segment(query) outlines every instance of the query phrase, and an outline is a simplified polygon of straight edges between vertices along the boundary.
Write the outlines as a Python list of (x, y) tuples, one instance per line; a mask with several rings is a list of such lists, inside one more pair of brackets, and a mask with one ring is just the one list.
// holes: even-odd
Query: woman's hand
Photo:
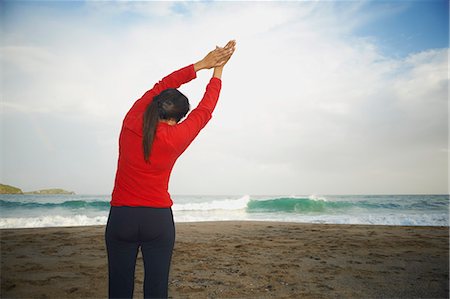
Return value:
[(219, 62), (214, 68), (213, 77), (221, 79), (223, 71), (224, 66), (229, 60), (233, 54), (235, 49), (236, 42), (233, 40), (229, 42), (228, 42), (224, 49), (230, 49), (229, 55), (225, 57), (223, 61)]
[[(235, 50), (236, 41), (234, 40), (232, 40), (227, 43), (227, 45), (222, 49), (228, 49), (232, 51), (227, 52), (230, 54), (224, 58), (223, 61), (219, 62), (216, 66), (214, 66), (215, 68), (219, 67), (223, 67), (229, 60), (233, 54)], [(216, 49), (218, 48), (217, 46)]]
[(228, 42), (226, 46), (222, 48), (218, 47), (214, 50), (208, 53), (203, 59), (193, 65), (195, 70), (196, 71), (203, 69), (209, 69), (222, 66), (229, 60), (234, 51), (235, 41), (233, 40)]

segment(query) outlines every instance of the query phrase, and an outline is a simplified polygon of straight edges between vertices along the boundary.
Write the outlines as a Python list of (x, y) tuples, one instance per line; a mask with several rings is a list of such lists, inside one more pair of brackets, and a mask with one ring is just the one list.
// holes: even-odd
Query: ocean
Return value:
[[(310, 223), (389, 225), (428, 226), (449, 226), (449, 195), (328, 195), (320, 196), (316, 195), (298, 196), (255, 196), (251, 195), (237, 196), (179, 196), (173, 195), (174, 222), (220, 221), (238, 220), (243, 221), (274, 221)], [(104, 225), (108, 216), (110, 195), (0, 195), (0, 228), (50, 227), (69, 226)]]

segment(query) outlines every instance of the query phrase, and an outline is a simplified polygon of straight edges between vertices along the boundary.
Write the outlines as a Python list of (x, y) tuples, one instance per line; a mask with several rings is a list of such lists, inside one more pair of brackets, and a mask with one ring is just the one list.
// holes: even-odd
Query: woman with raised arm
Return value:
[[(223, 69), (235, 50), (235, 41), (231, 41), (223, 48), (217, 47), (198, 62), (176, 71), (165, 77), (136, 101), (125, 117), (119, 139), (119, 155), (114, 188), (112, 195), (111, 206), (105, 233), (108, 261), (109, 283), (109, 298), (133, 298), (135, 263), (140, 246), (144, 263), (144, 298), (167, 298), (169, 268), (175, 239), (175, 231), (171, 207), (173, 203), (168, 190), (169, 177), (176, 161), (211, 118), (218, 99), (221, 87), (221, 78)], [(214, 68), (213, 75), (208, 84), (203, 98), (198, 105), (184, 120), (179, 122), (189, 112), (189, 101), (177, 88), (195, 78), (197, 71)]]

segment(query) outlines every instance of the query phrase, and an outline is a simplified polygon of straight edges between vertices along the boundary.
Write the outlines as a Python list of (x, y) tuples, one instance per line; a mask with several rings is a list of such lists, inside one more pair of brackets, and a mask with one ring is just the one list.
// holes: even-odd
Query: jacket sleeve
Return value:
[(220, 79), (213, 77), (207, 86), (204, 96), (196, 108), (190, 112), (186, 119), (174, 127), (174, 136), (172, 136), (173, 145), (179, 153), (183, 152), (205, 126), (211, 118), (219, 97), (222, 83)]
[(172, 73), (165, 77), (153, 86), (153, 88), (147, 91), (141, 98), (137, 100), (129, 111), (126, 117), (133, 116), (138, 116), (143, 114), (148, 105), (152, 102), (153, 98), (164, 90), (170, 88), (177, 88), (186, 83), (196, 78), (196, 73), (194, 69), (194, 65), (192, 64), (187, 66)]

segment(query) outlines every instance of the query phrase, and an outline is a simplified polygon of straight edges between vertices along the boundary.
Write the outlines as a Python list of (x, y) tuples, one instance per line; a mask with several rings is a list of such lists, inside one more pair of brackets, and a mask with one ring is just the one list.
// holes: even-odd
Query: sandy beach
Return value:
[[(449, 298), (449, 227), (420, 227), (310, 224), (259, 222), (204, 222), (200, 223), (176, 223), (177, 237), (172, 264), (169, 291), (170, 298)], [(107, 298), (107, 261), (103, 235), (105, 226), (86, 226), (82, 227), (68, 227), (1, 230), (1, 298)], [(143, 265), (140, 253), (136, 268), (135, 298), (142, 298)]]

